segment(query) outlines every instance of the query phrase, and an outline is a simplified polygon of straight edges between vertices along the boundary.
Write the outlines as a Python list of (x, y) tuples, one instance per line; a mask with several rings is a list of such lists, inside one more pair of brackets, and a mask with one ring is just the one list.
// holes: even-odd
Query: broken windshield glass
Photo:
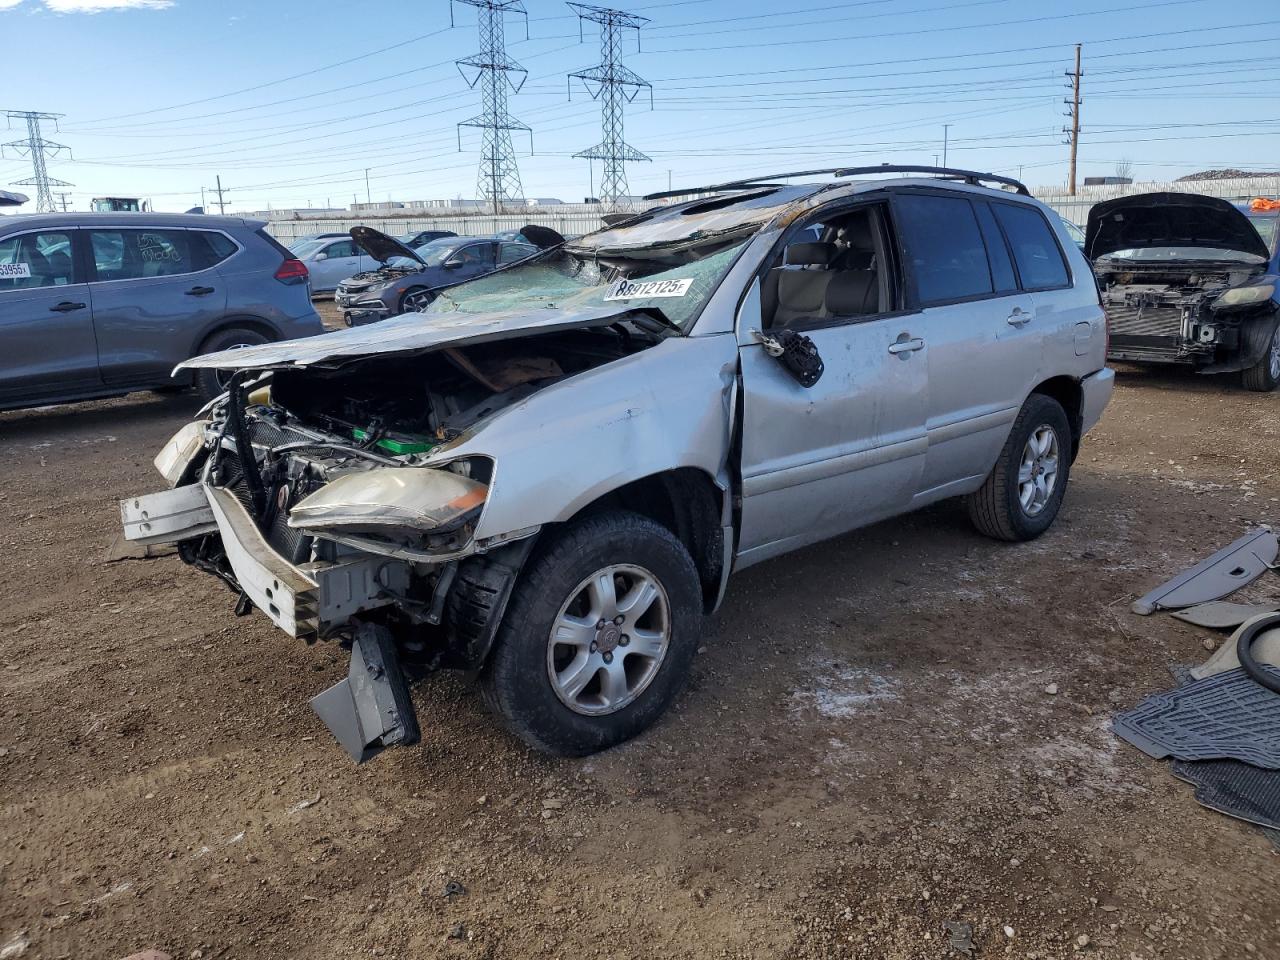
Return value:
[[(425, 312), (430, 315), (458, 312), (485, 313), (519, 310), (583, 310), (614, 304), (620, 309), (656, 308), (686, 332), (747, 242), (742, 241), (674, 267), (647, 260), (611, 259), (605, 264), (562, 251), (537, 262), (509, 269), (441, 291)], [(697, 258), (699, 251), (690, 251), (683, 255)]]

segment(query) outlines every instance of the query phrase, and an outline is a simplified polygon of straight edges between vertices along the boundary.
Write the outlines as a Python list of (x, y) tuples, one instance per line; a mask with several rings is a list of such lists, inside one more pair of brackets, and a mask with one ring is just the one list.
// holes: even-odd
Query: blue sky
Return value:
[[(786, 6), (745, 0), (639, 0), (621, 7), (652, 18), (640, 39), (626, 41), (626, 64), (653, 83), (654, 110), (643, 95), (627, 112), (627, 140), (654, 160), (628, 166), (633, 193), (762, 173), (854, 162), (933, 163), (949, 122), (949, 163), (1019, 175), (1032, 185), (1064, 182), (1067, 151), (1061, 141), (1066, 77), (1076, 41), (1084, 44), (1084, 97), (1080, 174), (1112, 174), (1118, 161), (1131, 161), (1138, 179), (1174, 177), (1203, 167), (1280, 168), (1280, 8), (1271, 0), (1083, 0), (1039, 6), (1015, 0), (792, 0)], [(45, 136), (69, 145), (74, 157), (50, 160), (50, 174), (75, 183), (70, 199), (82, 209), (95, 194), (150, 196), (158, 209), (185, 209), (221, 174), (232, 210), (348, 203), (366, 198), (365, 167), (373, 200), (475, 197), (478, 132), (465, 130), (460, 153), (455, 125), (479, 112), (479, 94), (468, 89), (452, 62), (478, 49), (475, 9), (455, 4), (453, 29), (448, 0), (308, 0), (0, 0), (8, 83), (0, 107), (66, 114)], [(525, 195), (580, 200), (589, 192), (589, 164), (570, 155), (600, 141), (598, 106), (579, 87), (568, 100), (565, 74), (598, 62), (598, 37), (559, 0), (525, 0), (528, 17), (507, 20), (508, 52), (529, 70), (527, 85), (510, 100), (511, 113), (534, 128), (532, 156), (527, 137), (515, 137)], [(29, 163), (8, 151), (0, 162), (0, 187), (30, 175)]]

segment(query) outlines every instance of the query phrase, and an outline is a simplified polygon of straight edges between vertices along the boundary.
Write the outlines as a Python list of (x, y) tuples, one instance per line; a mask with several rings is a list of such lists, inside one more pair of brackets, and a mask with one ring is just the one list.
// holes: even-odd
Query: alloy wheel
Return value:
[(1029, 517), (1037, 516), (1043, 511), (1053, 496), (1058, 474), (1060, 447), (1057, 433), (1050, 424), (1042, 424), (1032, 431), (1025, 444), (1018, 475), (1018, 496), (1023, 511)]
[(671, 606), (665, 589), (654, 575), (640, 566), (618, 564), (604, 567), (581, 581), (569, 596), (552, 625), (547, 648), (547, 670), (553, 690), (562, 703), (576, 713), (593, 716), (615, 713), (634, 701), (646, 689), (660, 669), (671, 642)]

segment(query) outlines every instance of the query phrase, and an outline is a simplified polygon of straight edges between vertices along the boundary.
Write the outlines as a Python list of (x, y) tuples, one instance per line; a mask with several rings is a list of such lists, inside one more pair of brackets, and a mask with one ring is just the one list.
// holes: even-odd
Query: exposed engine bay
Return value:
[(1240, 344), (1241, 313), (1218, 313), (1210, 307), (1226, 290), (1246, 282), (1257, 269), (1244, 265), (1163, 264), (1143, 267), (1103, 260), (1096, 265), (1096, 273), (1110, 327), (1112, 358), (1125, 360), (1200, 363), (1212, 363), (1219, 350), (1234, 351)]

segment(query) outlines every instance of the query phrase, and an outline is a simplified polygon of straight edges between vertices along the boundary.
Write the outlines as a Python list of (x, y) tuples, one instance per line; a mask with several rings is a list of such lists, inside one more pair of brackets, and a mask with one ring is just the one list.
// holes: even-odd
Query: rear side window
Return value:
[(146, 229), (130, 230), (89, 230), (91, 249), (98, 281), (105, 281), (152, 278), (190, 273), (199, 268), (192, 265), (187, 233), (181, 230)]
[(981, 232), (971, 203), (966, 198), (912, 194), (901, 194), (896, 201), (897, 220), (907, 263), (914, 278), (921, 303), (925, 306), (993, 294), (993, 283)]
[(1034, 208), (1006, 203), (994, 204), (996, 215), (1008, 239), (1019, 273), (1023, 289), (1029, 290), (1048, 289), (1069, 286), (1069, 274), (1060, 249), (1044, 216)]
[(513, 263), (526, 258), (537, 252), (537, 248), (531, 245), (516, 243), (502, 243), (499, 262), (503, 264)]
[(193, 230), (188, 232), (194, 269), (206, 269), (221, 263), (237, 252), (237, 245), (224, 234), (211, 231)]
[(1018, 285), (1011, 258), (1003, 236), (989, 205), (982, 202), (974, 204), (983, 237), (986, 244), (989, 262), (996, 292), (1005, 293), (1017, 291)]
[(20, 235), (0, 240), (0, 291), (58, 286), (76, 282), (70, 232), (58, 231), (47, 231)]

